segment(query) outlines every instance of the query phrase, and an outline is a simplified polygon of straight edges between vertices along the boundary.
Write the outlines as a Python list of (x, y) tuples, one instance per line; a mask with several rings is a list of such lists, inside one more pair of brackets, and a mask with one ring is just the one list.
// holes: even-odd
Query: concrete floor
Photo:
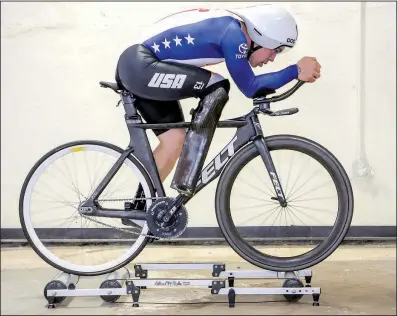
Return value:
[[(298, 303), (289, 303), (282, 296), (274, 295), (238, 295), (235, 308), (228, 308), (227, 295), (211, 295), (209, 288), (150, 288), (141, 291), (140, 308), (131, 307), (132, 300), (130, 296), (122, 296), (116, 304), (104, 303), (100, 297), (84, 297), (68, 298), (54, 309), (47, 309), (43, 291), (45, 285), (56, 275), (57, 271), (43, 262), (30, 248), (1, 248), (1, 314), (39, 314), (43, 315), (74, 314), (106, 314), (110, 315), (129, 314), (179, 314), (192, 315), (213, 314), (260, 315), (272, 314), (286, 315), (290, 314), (299, 315), (397, 315), (396, 270), (396, 245), (381, 245), (341, 246), (332, 256), (312, 268), (313, 274), (312, 287), (321, 287), (320, 307), (312, 307), (312, 296), (306, 294)], [(258, 269), (245, 262), (226, 246), (211, 246), (149, 245), (129, 267), (133, 267), (134, 263), (173, 262), (225, 262), (228, 270)], [(190, 270), (179, 273), (175, 271), (149, 271), (149, 277), (177, 278), (211, 278), (211, 271)], [(283, 281), (268, 279), (237, 280), (235, 286), (240, 287), (254, 286), (259, 287), (263, 286), (280, 287)], [(78, 288), (97, 288), (103, 279), (80, 279)]]

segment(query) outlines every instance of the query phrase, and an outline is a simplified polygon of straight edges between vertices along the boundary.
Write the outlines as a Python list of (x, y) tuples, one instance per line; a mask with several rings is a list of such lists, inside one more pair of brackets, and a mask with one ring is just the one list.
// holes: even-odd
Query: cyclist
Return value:
[[(171, 187), (184, 194), (192, 194), (204, 163), (216, 125), (227, 101), (230, 88), (229, 80), (202, 67), (217, 63), (224, 62), (236, 86), (248, 99), (260, 96), (269, 89), (275, 90), (296, 79), (308, 82), (315, 82), (320, 76), (320, 65), (314, 57), (304, 57), (294, 64), (279, 71), (255, 76), (251, 67), (261, 67), (276, 58), (282, 51), (294, 47), (298, 36), (298, 29), (294, 18), (283, 7), (272, 5), (259, 5), (251, 7), (231, 10), (219, 10), (197, 9), (180, 12), (167, 17), (157, 22), (144, 32), (142, 40), (126, 49), (120, 56), (116, 71), (116, 80), (120, 86), (133, 93), (136, 99), (136, 106), (145, 121), (149, 123), (171, 123), (185, 121), (180, 105), (180, 100), (193, 97), (199, 99), (199, 103), (192, 117), (192, 127), (188, 129), (153, 130), (160, 142), (154, 151), (154, 158), (162, 181), (169, 175), (179, 157), (179, 160)], [(137, 209), (144, 209), (145, 205), (144, 201), (139, 201), (132, 208)], [(143, 193), (140, 186), (135, 197), (140, 197)]]

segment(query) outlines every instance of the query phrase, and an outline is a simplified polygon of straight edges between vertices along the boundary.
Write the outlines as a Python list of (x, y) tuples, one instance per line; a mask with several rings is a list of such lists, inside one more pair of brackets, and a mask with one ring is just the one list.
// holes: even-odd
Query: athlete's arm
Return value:
[(222, 38), (220, 43), (223, 51), (226, 65), (229, 72), (232, 78), (242, 93), (249, 98), (260, 96), (262, 91), (269, 89), (275, 90), (298, 78), (298, 70), (297, 65), (292, 65), (280, 71), (256, 76), (253, 72), (251, 67), (248, 61), (239, 49), (241, 44), (247, 44), (245, 35), (241, 30), (239, 24), (234, 21), (230, 23), (230, 24)]

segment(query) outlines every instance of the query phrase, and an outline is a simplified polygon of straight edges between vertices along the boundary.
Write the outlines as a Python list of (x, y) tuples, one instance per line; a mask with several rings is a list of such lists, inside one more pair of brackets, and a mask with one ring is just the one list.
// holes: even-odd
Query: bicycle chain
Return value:
[[(131, 231), (104, 223), (92, 218), (88, 216), (82, 215), (80, 214), (82, 217), (93, 222), (95, 222), (104, 226), (111, 228), (113, 228), (119, 231), (124, 232), (135, 235), (139, 235), (147, 237), (153, 239), (157, 240), (161, 239), (158, 237), (152, 236), (154, 235), (141, 234), (137, 232)], [(136, 198), (138, 199), (132, 198), (127, 198), (111, 199), (99, 200), (95, 200), (98, 202), (109, 202), (122, 201), (141, 200), (154, 199), (158, 199), (161, 197), (154, 197), (152, 198)]]
[(133, 200), (135, 201), (146, 200), (150, 200), (148, 199), (154, 200), (162, 198), (163, 197), (152, 197), (150, 198), (124, 198), (112, 199), (108, 199), (94, 200), (97, 202), (110, 202), (125, 201), (129, 201)]

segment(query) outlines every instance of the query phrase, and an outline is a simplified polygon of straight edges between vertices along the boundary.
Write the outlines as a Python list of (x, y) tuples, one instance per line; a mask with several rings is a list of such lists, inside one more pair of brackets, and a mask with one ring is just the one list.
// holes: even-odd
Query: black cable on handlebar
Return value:
[(256, 105), (268, 102), (277, 102), (285, 99), (290, 96), (300, 88), (305, 82), (300, 80), (297, 84), (287, 91), (280, 95), (274, 96), (272, 97), (267, 99), (266, 97), (258, 98), (253, 101), (253, 104)]

